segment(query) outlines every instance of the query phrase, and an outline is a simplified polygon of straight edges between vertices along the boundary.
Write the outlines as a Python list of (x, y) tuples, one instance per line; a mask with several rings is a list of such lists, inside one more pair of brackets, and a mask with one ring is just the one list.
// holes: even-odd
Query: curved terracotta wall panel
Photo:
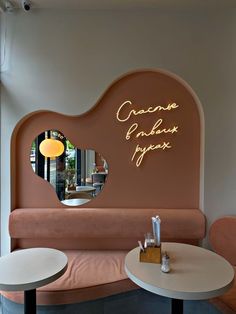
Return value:
[(53, 112), (45, 111), (33, 112), (19, 122), (13, 134), (12, 141), (12, 208), (43, 207), (65, 207), (58, 199), (52, 186), (34, 174), (29, 159), (31, 144), (37, 135), (48, 129), (59, 129), (77, 148), (92, 149), (101, 153), (109, 163), (109, 176), (101, 194), (82, 207), (150, 208), (199, 208), (201, 143), (201, 125), (198, 101), (190, 88), (179, 79), (163, 71), (151, 71), (147, 70), (129, 73), (112, 84), (93, 108), (85, 114), (78, 116), (68, 116)]

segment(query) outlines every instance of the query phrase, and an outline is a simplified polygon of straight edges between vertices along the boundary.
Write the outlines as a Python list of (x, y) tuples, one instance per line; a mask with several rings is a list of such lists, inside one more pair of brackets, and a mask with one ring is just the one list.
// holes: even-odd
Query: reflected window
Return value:
[(49, 130), (40, 134), (32, 143), (30, 154), (30, 161), (34, 172), (53, 186), (60, 201), (66, 205), (71, 206), (79, 206), (86, 203), (98, 195), (102, 190), (106, 181), (108, 173), (108, 165), (104, 157), (92, 150), (83, 150), (76, 147), (58, 130)]

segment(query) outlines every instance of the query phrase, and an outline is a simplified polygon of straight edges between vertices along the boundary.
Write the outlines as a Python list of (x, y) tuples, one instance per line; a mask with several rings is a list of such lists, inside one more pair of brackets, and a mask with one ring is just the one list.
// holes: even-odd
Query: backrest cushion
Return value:
[(228, 260), (232, 265), (236, 265), (236, 216), (226, 216), (219, 219), (218, 219), (211, 225), (209, 233), (209, 237), (210, 243), (214, 251), (222, 256)]

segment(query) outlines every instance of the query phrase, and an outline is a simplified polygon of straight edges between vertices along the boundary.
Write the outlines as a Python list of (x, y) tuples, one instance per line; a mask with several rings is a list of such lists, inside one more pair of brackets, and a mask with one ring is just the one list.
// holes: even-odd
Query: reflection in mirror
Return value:
[(77, 148), (58, 130), (49, 130), (40, 134), (32, 143), (30, 155), (30, 161), (34, 172), (48, 182), (53, 186), (60, 201), (64, 204), (70, 206), (78, 206), (86, 203), (98, 195), (102, 190), (106, 180), (108, 172), (108, 165), (105, 159), (98, 153), (92, 150), (84, 150)]

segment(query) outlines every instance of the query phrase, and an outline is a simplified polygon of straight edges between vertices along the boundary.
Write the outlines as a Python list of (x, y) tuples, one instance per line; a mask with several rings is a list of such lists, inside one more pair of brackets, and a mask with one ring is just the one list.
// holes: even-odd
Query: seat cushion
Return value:
[[(233, 286), (232, 286), (230, 290), (223, 295), (219, 297), (211, 299), (210, 301), (220, 310), (222, 314), (231, 314), (236, 313), (236, 278), (234, 278)], [(236, 267), (234, 267), (235, 275), (236, 273)]]
[[(127, 251), (85, 251), (67, 250), (63, 252), (68, 256), (68, 266), (67, 270), (63, 276), (57, 280), (41, 288), (37, 289), (37, 304), (61, 304), (74, 303), (102, 297), (139, 288), (129, 280), (124, 270), (124, 261)], [(19, 292), (1, 292), (4, 296), (15, 302), (23, 303), (23, 293)]]

